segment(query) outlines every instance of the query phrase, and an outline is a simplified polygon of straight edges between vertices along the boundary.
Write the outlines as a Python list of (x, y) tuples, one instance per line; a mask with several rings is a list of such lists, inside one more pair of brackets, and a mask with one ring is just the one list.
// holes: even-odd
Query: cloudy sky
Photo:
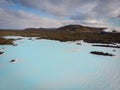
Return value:
[(44, 27), (49, 28), (58, 27), (70, 24), (79, 24), (83, 25), (99, 27), (103, 27), (114, 28), (120, 31), (120, 0), (0, 0), (0, 28), (5, 29), (21, 29), (31, 27)]

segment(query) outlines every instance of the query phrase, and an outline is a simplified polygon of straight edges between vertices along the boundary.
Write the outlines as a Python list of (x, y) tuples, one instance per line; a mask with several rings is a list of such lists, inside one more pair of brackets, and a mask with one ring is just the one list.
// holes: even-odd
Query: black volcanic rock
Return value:
[(120, 46), (116, 46), (110, 45), (91, 45), (94, 46), (99, 46), (97, 47), (101, 46), (99, 47), (105, 47), (116, 48), (120, 48)]
[(4, 52), (0, 52), (0, 55), (4, 54)]
[(115, 51), (117, 50), (112, 50)]
[(81, 43), (76, 43), (77, 45), (81, 45)]
[(12, 63), (16, 61), (17, 60), (12, 59), (14, 60), (9, 61)]
[(113, 54), (107, 53), (96, 51), (92, 51), (89, 53), (97, 55), (110, 56), (115, 56)]

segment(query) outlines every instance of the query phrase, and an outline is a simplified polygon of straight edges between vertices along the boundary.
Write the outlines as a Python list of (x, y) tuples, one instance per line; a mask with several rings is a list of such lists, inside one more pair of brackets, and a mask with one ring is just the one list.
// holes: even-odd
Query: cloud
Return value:
[(93, 10), (93, 12), (94, 10), (97, 14), (98, 15), (104, 18), (104, 17), (107, 18), (113, 17), (119, 15), (120, 14), (120, 10), (119, 5), (120, 7), (120, 1), (118, 0), (99, 0), (99, 1), (96, 6)]
[(11, 1), (9, 0), (0, 0), (0, 7), (4, 7), (7, 6), (15, 4)]
[(75, 0), (73, 3), (73, 0), (33, 0), (35, 1), (31, 0), (15, 0), (15, 3), (19, 3), (24, 6), (39, 9), (37, 10), (41, 10), (48, 13), (61, 17), (71, 15), (69, 14), (73, 13), (74, 10), (78, 8), (76, 7), (79, 7), (79, 5), (84, 5), (82, 4), (88, 1), (82, 0)]
[(120, 1), (118, 0), (91, 0), (93, 1), (89, 0), (73, 0), (75, 1), (71, 0), (33, 0), (35, 1), (31, 0), (14, 0), (14, 3), (19, 3), (24, 6), (39, 9), (37, 10), (42, 10), (46, 12), (50, 13), (54, 15), (61, 16), (65, 16), (74, 14), (78, 15), (78, 14), (82, 15), (81, 14), (85, 15), (84, 14), (92, 15), (91, 14), (93, 15), (93, 13), (100, 16), (101, 14), (102, 16), (100, 17), (105, 16), (111, 16), (120, 14), (120, 7), (119, 9), (120, 3), (119, 3)]
[(38, 16), (34, 14), (27, 12), (26, 12), (22, 10), (15, 11), (6, 9), (0, 8), (0, 28), (7, 28), (5, 29), (9, 28), (8, 29), (10, 28), (14, 29), (19, 28), (19, 29), (23, 28), (34, 27), (55, 27), (62, 26), (62, 22), (61, 24), (59, 21), (48, 18)]
[[(53, 22), (57, 22), (57, 26), (61, 26), (63, 23), (63, 25), (70, 24), (83, 24), (92, 26), (107, 27), (116, 27), (116, 28), (120, 27), (120, 23), (118, 15), (119, 17), (120, 13), (120, 1), (118, 0), (73, 0), (75, 1), (71, 0), (33, 0), (1, 0), (0, 3), (0, 8), (2, 4), (2, 10), (4, 7), (3, 5), (7, 6), (15, 5), (19, 5), (23, 7), (33, 9), (49, 15), (54, 15), (52, 16), (57, 18), (55, 21), (55, 18), (49, 18), (46, 14), (46, 18), (44, 17), (38, 16), (34, 14), (34, 18), (32, 17), (31, 16), (32, 20), (28, 20), (28, 21), (36, 23), (36, 24), (32, 25), (33, 26), (39, 26), (37, 25), (36, 25), (38, 22), (38, 20), (41, 20), (41, 22), (43, 21), (47, 22), (45, 23), (41, 23), (40, 22), (38, 23), (43, 24), (40, 26), (53, 26), (50, 22), (51, 20), (53, 24)], [(17, 12), (19, 13), (17, 14), (21, 13), (16, 17), (21, 17), (19, 16), (22, 15), (25, 17), (28, 15), (29, 18), (28, 12), (22, 10)], [(116, 17), (116, 20), (111, 21), (113, 20), (110, 19), (113, 18)], [(26, 16), (25, 14), (20, 14), (23, 12), (20, 11), (22, 11), (26, 13)], [(36, 21), (34, 20), (36, 20), (35, 17), (40, 18)], [(33, 14), (33, 12), (30, 13)], [(44, 20), (42, 19), (43, 17), (44, 19)], [(48, 25), (49, 23), (50, 23), (50, 25)], [(54, 27), (56, 25), (55, 23)], [(13, 12), (15, 15), (14, 11)], [(11, 14), (13, 15), (12, 12)], [(47, 19), (48, 19), (50, 20), (46, 20)], [(117, 24), (116, 22), (117, 20)], [(24, 22), (25, 24), (25, 21)]]

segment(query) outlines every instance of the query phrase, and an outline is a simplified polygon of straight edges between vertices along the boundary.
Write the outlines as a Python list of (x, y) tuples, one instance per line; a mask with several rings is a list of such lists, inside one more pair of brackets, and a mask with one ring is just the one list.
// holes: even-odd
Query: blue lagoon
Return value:
[[(13, 39), (22, 38), (19, 40), (14, 41), (14, 43), (18, 45), (17, 46), (9, 45), (0, 45), (0, 51), (4, 52), (6, 54), (1, 55), (0, 58), (0, 90), (120, 90), (120, 50), (119, 48), (99, 47), (92, 46), (92, 44), (83, 42), (84, 41), (68, 42), (62, 42), (51, 40), (39, 39), (35, 39), (38, 37), (23, 37), (9, 36), (4, 38), (15, 38)], [(108, 52), (113, 54), (116, 56), (108, 56), (94, 55), (89, 53), (92, 51), (99, 51)], [(15, 62), (10, 62), (11, 60), (15, 60)], [(81, 45), (77, 45), (77, 43), (81, 43)], [(117, 50), (115, 51), (112, 50)]]

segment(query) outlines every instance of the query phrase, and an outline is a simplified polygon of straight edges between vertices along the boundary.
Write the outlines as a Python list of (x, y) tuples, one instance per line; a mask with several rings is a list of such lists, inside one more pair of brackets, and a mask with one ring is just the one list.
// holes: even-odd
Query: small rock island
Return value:
[(92, 51), (89, 53), (97, 55), (110, 56), (115, 56), (115, 55), (108, 53), (101, 52), (97, 51)]
[(13, 63), (17, 61), (16, 60), (14, 59), (9, 62)]
[(0, 52), (0, 56), (4, 54), (4, 52)]

